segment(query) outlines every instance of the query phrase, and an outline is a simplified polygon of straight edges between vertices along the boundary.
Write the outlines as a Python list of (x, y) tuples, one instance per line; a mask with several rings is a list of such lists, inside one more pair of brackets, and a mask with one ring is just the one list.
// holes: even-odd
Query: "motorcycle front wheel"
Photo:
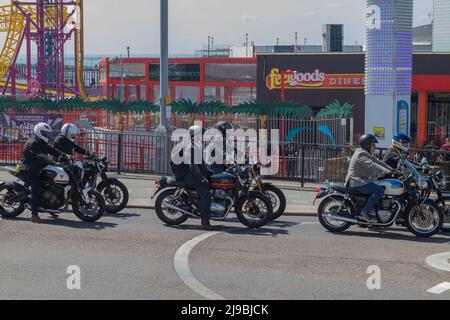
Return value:
[(109, 178), (107, 182), (111, 188), (111, 195), (108, 191), (105, 183), (101, 182), (97, 188), (97, 191), (101, 193), (105, 201), (105, 211), (112, 214), (117, 213), (123, 210), (127, 206), (129, 199), (129, 193), (127, 187), (123, 183), (116, 179)]
[(159, 219), (167, 225), (172, 226), (180, 225), (187, 221), (189, 217), (185, 214), (170, 208), (165, 207), (163, 203), (165, 200), (174, 205), (174, 206), (178, 206), (179, 204), (175, 196), (176, 189), (170, 189), (162, 192), (157, 198), (155, 202), (155, 211)]
[(20, 216), (24, 212), (25, 208), (25, 202), (12, 202), (8, 200), (12, 197), (19, 195), (23, 190), (17, 187), (11, 186), (5, 186), (0, 189), (0, 216), (7, 218), (14, 218)]
[(416, 204), (410, 204), (405, 211), (405, 220), (408, 230), (414, 234), (419, 237), (430, 237), (440, 231), (443, 225), (444, 219), (444, 215), (441, 208), (439, 207), (437, 203), (431, 200), (426, 200), (425, 202)]
[[(270, 184), (266, 184), (268, 185), (264, 185), (264, 194), (271, 200), (273, 209), (273, 213), (271, 219), (273, 221), (278, 219), (285, 213), (287, 200), (282, 190)], [(254, 191), (258, 191), (256, 187)]]
[(94, 222), (99, 220), (103, 216), (105, 209), (105, 202), (101, 194), (95, 190), (91, 190), (88, 194), (89, 198), (86, 204), (81, 195), (81, 194), (77, 193), (73, 196), (72, 201), (72, 208), (74, 213), (81, 221), (86, 222)]
[(246, 226), (250, 228), (260, 228), (267, 224), (272, 219), (273, 213), (273, 209), (271, 200), (263, 194), (256, 192), (251, 192), (249, 196), (243, 196), (238, 199), (235, 206), (236, 214), (240, 222)]

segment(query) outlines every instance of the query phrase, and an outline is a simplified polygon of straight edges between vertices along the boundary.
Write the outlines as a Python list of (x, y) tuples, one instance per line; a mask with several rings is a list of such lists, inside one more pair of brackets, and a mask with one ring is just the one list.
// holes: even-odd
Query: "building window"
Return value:
[(122, 79), (122, 70), (123, 72), (123, 78), (126, 80), (133, 80), (146, 81), (146, 63), (123, 63), (123, 67), (120, 62), (115, 62), (110, 64), (110, 68), (109, 72), (110, 78), (117, 79)]
[(232, 64), (207, 63), (205, 66), (205, 82), (225, 82), (229, 81), (236, 82), (256, 82), (256, 64)]
[(450, 92), (448, 93), (430, 93), (428, 103), (428, 141), (430, 144), (441, 145), (446, 138), (450, 137), (450, 129), (449, 125), (450, 119)]

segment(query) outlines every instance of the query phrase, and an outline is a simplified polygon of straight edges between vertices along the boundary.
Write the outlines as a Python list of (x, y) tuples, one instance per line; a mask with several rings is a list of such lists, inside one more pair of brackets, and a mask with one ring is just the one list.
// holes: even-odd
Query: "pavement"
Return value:
[(73, 214), (66, 214), (55, 220), (43, 214), (46, 224), (38, 225), (29, 223), (29, 212), (14, 220), (2, 220), (0, 227), (0, 299), (48, 299), (52, 300), (73, 299), (79, 300), (92, 299), (168, 299), (193, 300), (216, 299), (250, 300), (343, 299), (415, 299), (450, 299), (450, 290), (446, 289), (450, 281), (449, 255), (444, 255), (443, 270), (436, 269), (425, 262), (435, 255), (450, 251), (450, 234), (441, 233), (430, 239), (420, 239), (400, 228), (381, 233), (355, 227), (342, 234), (333, 234), (326, 231), (311, 217), (285, 217), (258, 230), (250, 230), (244, 227), (233, 217), (222, 223), (222, 228), (216, 232), (206, 232), (198, 229), (198, 220), (189, 220), (180, 227), (168, 227), (163, 225), (152, 210), (128, 209), (120, 214), (104, 216), (99, 222), (92, 224), (81, 223)]
[[(309, 216), (316, 215), (317, 211), (317, 206), (313, 206), (313, 202), (315, 197), (315, 190), (317, 185), (308, 184), (305, 188), (301, 188), (300, 182), (271, 180), (270, 182), (279, 187), (284, 191), (288, 201), (286, 211), (286, 215), (295, 216)], [(150, 199), (155, 190), (155, 180), (160, 176), (152, 175), (138, 175), (128, 174), (118, 175), (112, 174), (109, 176), (118, 178), (126, 185), (129, 190), (130, 195), (129, 208), (144, 209), (154, 209), (154, 202)], [(0, 170), (0, 181), (13, 181), (17, 179), (9, 174), (5, 171)]]

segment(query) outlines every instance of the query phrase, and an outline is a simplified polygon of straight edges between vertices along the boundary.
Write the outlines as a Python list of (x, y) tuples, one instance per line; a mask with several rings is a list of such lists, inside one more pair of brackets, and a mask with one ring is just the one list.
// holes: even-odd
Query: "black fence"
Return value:
[[(167, 175), (171, 174), (170, 165), (170, 154), (173, 144), (168, 137), (152, 134), (127, 132), (123, 133), (107, 130), (96, 130), (98, 131), (85, 133), (83, 137), (79, 138), (77, 143), (90, 151), (102, 156), (106, 156), (110, 163), (110, 170), (119, 173), (130, 173)], [(303, 185), (310, 183), (322, 183), (326, 181), (343, 182), (346, 176), (350, 160), (354, 150), (354, 146), (340, 145), (308, 144), (291, 142), (284, 145), (277, 144), (278, 151), (279, 169), (277, 174), (271, 174), (269, 178), (283, 179), (298, 181)], [(27, 135), (17, 135), (7, 134), (0, 136), (0, 165), (12, 165), (20, 162), (23, 148)], [(428, 150), (410, 150), (409, 157), (413, 162), (420, 162), (425, 156), (431, 165), (443, 172), (445, 176), (450, 176), (450, 151)], [(386, 150), (379, 150), (377, 154), (381, 159)]]

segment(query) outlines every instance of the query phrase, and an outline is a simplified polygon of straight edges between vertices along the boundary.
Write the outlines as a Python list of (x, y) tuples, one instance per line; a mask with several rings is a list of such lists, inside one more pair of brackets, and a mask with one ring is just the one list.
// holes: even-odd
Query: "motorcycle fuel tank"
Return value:
[(49, 165), (44, 168), (41, 172), (41, 173), (45, 179), (46, 178), (53, 180), (54, 183), (59, 184), (69, 184), (70, 180), (69, 176), (65, 171), (64, 169), (54, 166)]
[(226, 189), (235, 187), (236, 179), (233, 175), (227, 173), (223, 173), (221, 174), (217, 174), (210, 177), (210, 182), (209, 187), (212, 188), (224, 188)]
[(399, 196), (403, 194), (404, 192), (404, 185), (401, 181), (393, 179), (385, 179), (387, 180), (378, 181), (377, 184), (386, 188), (385, 195), (392, 196)]

